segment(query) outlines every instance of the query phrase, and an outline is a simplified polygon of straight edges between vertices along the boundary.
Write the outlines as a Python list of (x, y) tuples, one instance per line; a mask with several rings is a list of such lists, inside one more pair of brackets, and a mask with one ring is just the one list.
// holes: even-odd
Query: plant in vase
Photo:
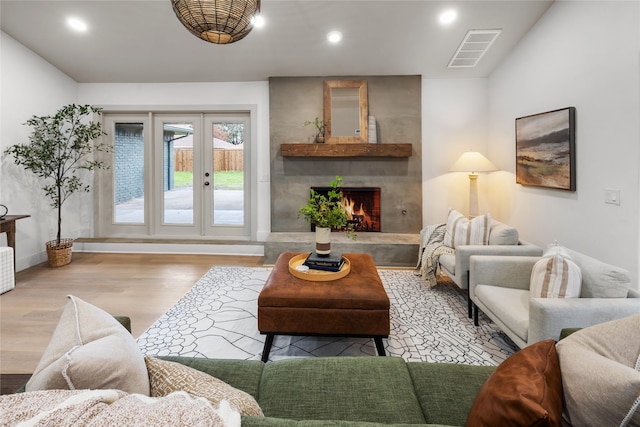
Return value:
[(313, 121), (307, 120), (304, 122), (304, 126), (312, 125), (316, 127), (317, 133), (315, 137), (315, 143), (324, 143), (325, 136), (325, 130), (327, 126), (330, 122), (330, 120), (325, 121), (320, 119), (317, 116)]
[(57, 234), (56, 239), (45, 243), (50, 265), (54, 267), (65, 265), (71, 261), (73, 239), (61, 239), (62, 217), (62, 205), (74, 193), (81, 191), (86, 192), (90, 191), (90, 185), (82, 183), (80, 172), (84, 170), (88, 171), (107, 167), (104, 163), (88, 156), (96, 152), (110, 150), (110, 146), (102, 142), (94, 143), (94, 141), (104, 135), (101, 122), (89, 120), (92, 116), (101, 114), (101, 109), (95, 106), (70, 104), (61, 108), (52, 116), (33, 116), (25, 123), (33, 128), (28, 143), (13, 145), (5, 150), (5, 154), (12, 155), (16, 165), (22, 166), (44, 180), (42, 189), (51, 202), (51, 206), (57, 210)]
[(348, 218), (343, 203), (343, 195), (340, 188), (343, 181), (341, 176), (336, 176), (336, 179), (330, 184), (330, 188), (326, 195), (311, 189), (309, 198), (306, 204), (301, 207), (298, 212), (298, 217), (303, 216), (308, 223), (315, 225), (316, 239), (316, 253), (319, 255), (329, 256), (331, 251), (330, 246), (330, 234), (332, 229), (345, 229), (348, 237), (355, 240), (356, 236), (348, 222)]

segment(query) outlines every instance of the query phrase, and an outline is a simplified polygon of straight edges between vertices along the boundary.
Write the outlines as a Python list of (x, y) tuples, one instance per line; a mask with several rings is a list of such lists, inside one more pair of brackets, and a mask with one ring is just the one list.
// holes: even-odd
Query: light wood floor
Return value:
[(65, 267), (51, 268), (46, 264), (38, 265), (18, 273), (16, 288), (0, 296), (0, 374), (28, 374), (33, 372), (56, 326), (67, 300), (66, 295), (71, 294), (97, 306), (112, 314), (130, 316), (132, 321), (132, 334), (137, 337), (174, 304), (214, 265), (262, 266), (263, 257), (197, 255), (73, 253), (73, 262)]

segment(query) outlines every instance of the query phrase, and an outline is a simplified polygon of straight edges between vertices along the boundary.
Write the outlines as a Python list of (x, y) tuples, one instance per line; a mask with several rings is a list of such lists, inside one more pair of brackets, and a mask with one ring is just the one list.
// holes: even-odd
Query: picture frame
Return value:
[(516, 183), (529, 186), (536, 186), (571, 191), (576, 191), (576, 165), (575, 130), (576, 110), (574, 106), (522, 117), (515, 119), (516, 137)]

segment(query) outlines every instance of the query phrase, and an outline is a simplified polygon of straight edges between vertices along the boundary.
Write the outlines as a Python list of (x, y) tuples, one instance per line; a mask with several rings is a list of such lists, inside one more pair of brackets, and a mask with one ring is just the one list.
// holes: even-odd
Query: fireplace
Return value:
[[(348, 223), (355, 232), (381, 232), (380, 203), (380, 187), (342, 187), (341, 190), (343, 194), (343, 203), (348, 219)], [(313, 190), (321, 194), (328, 194), (330, 187), (312, 187)], [(311, 225), (312, 231), (315, 231), (315, 226)], [(344, 230), (333, 230), (335, 231), (346, 231)]]

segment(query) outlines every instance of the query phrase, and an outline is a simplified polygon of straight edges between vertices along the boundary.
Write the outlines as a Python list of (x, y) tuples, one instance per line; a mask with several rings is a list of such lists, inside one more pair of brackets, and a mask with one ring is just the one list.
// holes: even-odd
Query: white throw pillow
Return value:
[(544, 254), (542, 259), (536, 262), (532, 270), (530, 282), (530, 298), (580, 298), (582, 280), (581, 271), (577, 264), (574, 263), (566, 252), (556, 245)]
[(489, 241), (491, 218), (490, 214), (478, 216), (470, 220), (459, 212), (450, 208), (448, 215), (444, 240), (445, 245), (455, 249), (456, 246), (465, 245), (487, 245)]
[(26, 386), (26, 391), (57, 389), (117, 389), (149, 396), (149, 380), (143, 356), (138, 348), (135, 340), (127, 330), (110, 314), (76, 297), (69, 295), (69, 299), (49, 344)]

